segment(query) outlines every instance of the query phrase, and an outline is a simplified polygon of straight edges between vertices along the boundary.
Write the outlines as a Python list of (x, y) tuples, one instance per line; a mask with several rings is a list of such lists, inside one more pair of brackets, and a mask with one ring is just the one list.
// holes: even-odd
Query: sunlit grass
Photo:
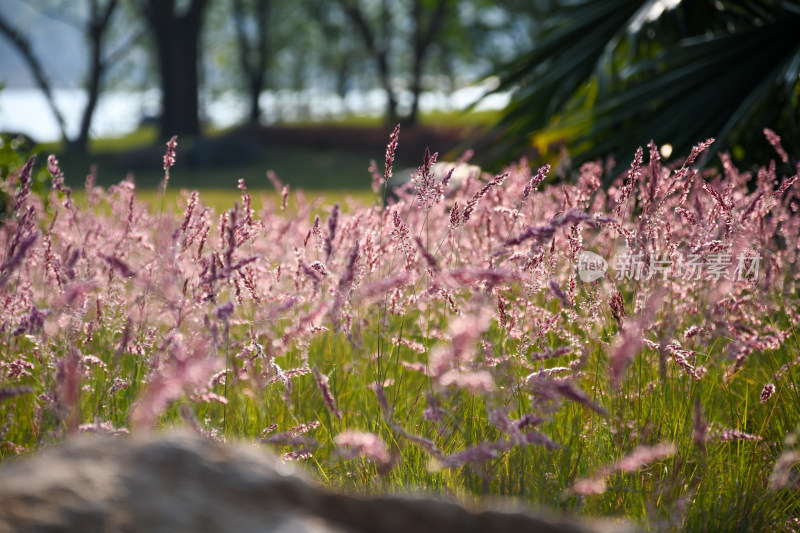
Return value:
[[(418, 121), (419, 125), (432, 127), (453, 126), (460, 127), (487, 126), (495, 123), (501, 117), (501, 112), (496, 110), (466, 111), (457, 110), (443, 111), (438, 110), (421, 112)], [(366, 127), (370, 128), (387, 127), (386, 119), (384, 115), (352, 114), (339, 117), (331, 117), (321, 121), (300, 120), (292, 122), (282, 123), (281, 126), (292, 127), (337, 126), (359, 128)]]
[[(377, 200), (376, 195), (369, 190), (360, 189), (354, 190), (323, 190), (303, 191), (307, 200), (319, 206), (312, 214), (325, 212), (325, 208), (339, 202), (343, 211), (348, 212), (354, 204), (369, 205)], [(241, 206), (242, 202), (241, 192), (234, 189), (208, 189), (204, 188), (199, 190), (203, 204), (218, 213), (232, 209), (236, 203)], [(247, 191), (253, 196), (252, 207), (256, 212), (260, 212), (266, 207), (273, 210), (278, 209), (281, 203), (281, 197), (272, 189), (256, 189)], [(177, 214), (181, 213), (186, 207), (186, 199), (192, 190), (169, 186), (163, 199), (164, 210)], [(151, 214), (160, 211), (162, 207), (162, 196), (159, 189), (136, 189), (137, 200), (149, 206)], [(85, 189), (78, 189), (72, 193), (76, 203), (86, 206), (87, 195)], [(288, 209), (295, 210), (297, 201), (296, 195), (291, 193), (288, 202)]]
[[(232, 155), (225, 163), (201, 163), (194, 159), (202, 156), (203, 149), (194, 150), (197, 139), (178, 138), (177, 165), (172, 169), (171, 186), (177, 188), (193, 188), (235, 191), (239, 179), (243, 178), (252, 189), (271, 188), (265, 174), (270, 169), (294, 189), (302, 188), (309, 191), (356, 190), (369, 188), (370, 176), (367, 170), (371, 156), (357, 145), (340, 147), (336, 149), (302, 145), (259, 145), (256, 140), (244, 152), (257, 145), (257, 152), (241, 160)], [(57, 154), (67, 177), (67, 184), (74, 189), (81, 188), (93, 165), (97, 167), (99, 184), (109, 186), (131, 176), (142, 190), (157, 188), (164, 175), (159, 165), (165, 148), (158, 138), (157, 128), (151, 125), (142, 127), (121, 137), (91, 139), (88, 156), (68, 151), (59, 143), (45, 143), (38, 146), (42, 161), (49, 153)], [(491, 123), (498, 113), (493, 111), (475, 112), (440, 112), (422, 113), (419, 124), (425, 127), (475, 127)], [(334, 126), (387, 129), (384, 118), (379, 116), (351, 115), (321, 122), (296, 122), (279, 125), (291, 128), (310, 128)], [(233, 133), (232, 130), (206, 131), (207, 140)]]
[[(626, 200), (619, 199), (628, 175), (621, 175), (612, 193), (599, 188), (602, 166), (585, 165), (577, 182), (533, 187), (530, 169), (512, 166), (504, 180), (472, 181), (444, 192), (437, 176), (413, 194), (398, 192), (398, 201), (383, 207), (368, 188), (290, 190), (286, 207), (277, 191), (246, 178), (253, 212), (243, 210), (242, 192), (232, 187), (199, 187), (198, 205), (188, 205), (191, 181), (174, 175), (163, 198), (155, 187), (101, 190), (90, 207), (87, 191), (76, 190), (70, 205), (63, 194), (41, 211), (39, 202), (13, 190), (21, 205), (0, 231), (9, 258), (26, 242), (31, 253), (25, 261), (4, 260), (6, 310), (0, 342), (0, 419), (5, 421), (0, 460), (43, 447), (102, 421), (124, 432), (187, 426), (208, 439), (249, 441), (296, 463), (326, 486), (364, 494), (418, 490), (473, 500), (504, 496), (535, 506), (592, 517), (622, 517), (652, 530), (778, 531), (800, 513), (795, 456), (800, 421), (797, 254), (787, 243), (800, 231), (789, 177), (784, 200), (767, 179), (753, 192), (735, 169), (697, 177), (730, 195), (731, 207), (703, 186), (650, 197), (649, 178), (683, 171), (655, 162), (633, 164), (642, 181)], [(609, 259), (623, 246), (702, 253), (710, 263), (713, 248), (735, 243), (774, 257), (769, 277), (722, 280), (607, 277), (584, 283), (577, 274), (575, 256), (587, 250)], [(388, 460), (367, 449), (349, 458), (336, 439), (352, 431), (365, 432), (384, 447)], [(781, 486), (774, 481), (776, 470), (788, 476)], [(692, 213), (703, 213), (702, 223), (691, 223)]]

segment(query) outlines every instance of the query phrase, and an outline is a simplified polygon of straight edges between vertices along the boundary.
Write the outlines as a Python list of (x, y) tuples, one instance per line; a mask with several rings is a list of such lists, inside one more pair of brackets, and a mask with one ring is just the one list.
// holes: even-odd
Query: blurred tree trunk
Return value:
[(413, 41), (413, 55), (411, 89), (413, 97), (411, 111), (405, 121), (410, 125), (416, 125), (419, 118), (419, 98), (422, 91), (422, 67), (431, 45), (435, 39), (437, 30), (442, 31), (447, 9), (450, 4), (450, 0), (438, 0), (432, 10), (426, 10), (432, 12), (426, 21), (425, 15), (426, 11), (423, 0), (414, 0), (412, 7), (412, 19), (414, 24)]
[(160, 134), (164, 139), (174, 135), (200, 135), (199, 113), (199, 69), (200, 49), (199, 44), (204, 12), (209, 0), (192, 0), (182, 12), (176, 12), (176, 0), (145, 0), (141, 5), (143, 13), (154, 35), (161, 79), (162, 107), (160, 126)]
[(87, 102), (84, 110), (78, 135), (71, 145), (78, 151), (83, 154), (87, 153), (91, 123), (101, 90), (102, 77), (109, 62), (103, 59), (103, 41), (112, 16), (118, 5), (117, 0), (110, 0), (102, 9), (96, 0), (90, 0), (90, 7), (89, 20), (87, 24), (87, 34), (90, 46), (90, 57), (89, 77), (87, 87)]
[[(397, 107), (397, 97), (392, 86), (393, 74), (390, 61), (392, 53), (391, 42), (394, 37), (393, 32), (398, 30), (391, 23), (392, 10), (398, 10), (397, 5), (387, 0), (382, 0), (379, 20), (373, 25), (368, 22), (367, 17), (357, 0), (338, 0), (345, 12), (360, 34), (369, 54), (374, 58), (381, 85), (387, 96), (387, 117), (390, 124), (396, 124), (400, 119)], [(409, 114), (401, 119), (405, 124), (414, 125), (418, 122), (419, 110), (419, 100), (422, 90), (422, 80), (423, 66), (431, 47), (444, 32), (448, 22), (446, 19), (448, 8), (453, 4), (452, 0), (412, 0), (410, 14), (412, 29), (412, 61), (410, 77), (410, 87), (412, 94), (412, 102)], [(379, 28), (379, 32), (374, 30), (372, 26)]]
[[(338, 53), (323, 55), (325, 63), (330, 67), (334, 74), (336, 91), (337, 95), (344, 101), (352, 75), (354, 63), (354, 52), (342, 45), (350, 35), (349, 29), (331, 21), (329, 16), (321, 16), (317, 22), (327, 43), (336, 43), (336, 46), (329, 49), (338, 50)], [(311, 8), (319, 12), (326, 8), (326, 0), (317, 0), (311, 3)]]
[(391, 38), (390, 22), (391, 20), (389, 2), (384, 0), (381, 5), (381, 36), (377, 35), (373, 30), (364, 13), (357, 2), (346, 0), (338, 0), (348, 17), (355, 26), (362, 38), (369, 54), (373, 56), (377, 67), (380, 83), (387, 96), (387, 121), (392, 125), (397, 123), (399, 119), (396, 100), (391, 81), (392, 75), (389, 59), (390, 55), (390, 47), (389, 42)]
[(245, 78), (249, 100), (249, 107), (248, 122), (253, 125), (258, 125), (261, 117), (259, 98), (265, 87), (267, 74), (269, 46), (268, 37), (268, 29), (271, 7), (271, 0), (255, 0), (255, 37), (248, 37), (246, 12), (243, 0), (233, 0), (233, 7), (239, 53), (240, 67)]

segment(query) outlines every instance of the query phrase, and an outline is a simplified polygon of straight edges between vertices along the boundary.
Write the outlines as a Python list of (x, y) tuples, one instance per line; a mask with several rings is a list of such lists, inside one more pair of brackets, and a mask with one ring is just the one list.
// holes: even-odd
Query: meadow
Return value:
[(0, 462), (35, 451), (80, 432), (124, 435), (184, 426), (212, 440), (250, 442), (296, 464), (324, 485), (357, 493), (421, 491), (469, 500), (507, 496), (524, 505), (592, 517), (619, 517), (653, 530), (799, 531), (800, 394), (798, 269), (800, 189), (797, 169), (770, 130), (765, 132), (777, 155), (756, 171), (739, 170), (724, 152), (718, 165), (696, 166), (713, 140), (702, 142), (684, 159), (664, 162), (655, 143), (632, 154), (609, 189), (600, 187), (606, 169), (599, 163), (584, 163), (573, 180), (555, 181), (555, 171), (519, 160), (497, 175), (476, 172), (461, 180), (434, 170), (437, 156), (426, 151), (410, 185), (390, 195), (386, 185), (402, 135), (395, 129), (380, 162), (371, 164), (373, 197), (329, 206), (272, 178), (275, 191), (254, 201), (243, 179), (229, 206), (207, 205), (198, 191), (171, 192), (169, 181), (177, 147), (170, 145), (164, 155), (162, 193), (145, 200), (131, 181), (100, 188), (90, 178), (80, 196), (72, 193), (54, 156), (47, 161), (53, 187), (44, 194), (31, 193), (34, 159), (10, 173), (4, 184), (11, 204), (0, 228)]

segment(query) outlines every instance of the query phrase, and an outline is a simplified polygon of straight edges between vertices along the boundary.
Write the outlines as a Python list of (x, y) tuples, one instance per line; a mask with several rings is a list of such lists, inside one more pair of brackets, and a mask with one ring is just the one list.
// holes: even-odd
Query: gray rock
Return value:
[(0, 468), (0, 533), (13, 532), (142, 532), (341, 533), (372, 532), (456, 533), (521, 531), (554, 532), (631, 531), (628, 526), (618, 523), (590, 525), (538, 517), (517, 511), (469, 510), (457, 504), (428, 498), (396, 497), (360, 498), (327, 491), (306, 480), (291, 467), (265, 452), (243, 445), (222, 445), (181, 432), (164, 435), (131, 438), (85, 437), (48, 449), (36, 457), (14, 461)]

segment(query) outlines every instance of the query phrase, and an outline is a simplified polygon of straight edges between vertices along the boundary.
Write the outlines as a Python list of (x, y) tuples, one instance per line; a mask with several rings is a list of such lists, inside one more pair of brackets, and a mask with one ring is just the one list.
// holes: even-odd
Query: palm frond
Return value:
[(800, 123), (797, 108), (800, 91), (800, 10), (790, 2), (759, 0), (719, 2), (701, 1), (685, 2), (649, 22), (642, 20), (656, 2), (625, 0), (595, 2), (579, 1), (563, 2), (563, 9), (555, 12), (545, 32), (533, 50), (497, 73), (502, 81), (498, 91), (513, 91), (512, 100), (496, 128), (497, 156), (507, 159), (530, 147), (534, 142), (563, 138), (575, 159), (583, 160), (611, 154), (624, 159), (652, 139), (659, 143), (671, 143), (677, 152), (688, 151), (693, 144), (712, 136), (722, 140), (714, 148), (752, 142), (765, 125), (776, 129), (790, 142), (797, 142)]

